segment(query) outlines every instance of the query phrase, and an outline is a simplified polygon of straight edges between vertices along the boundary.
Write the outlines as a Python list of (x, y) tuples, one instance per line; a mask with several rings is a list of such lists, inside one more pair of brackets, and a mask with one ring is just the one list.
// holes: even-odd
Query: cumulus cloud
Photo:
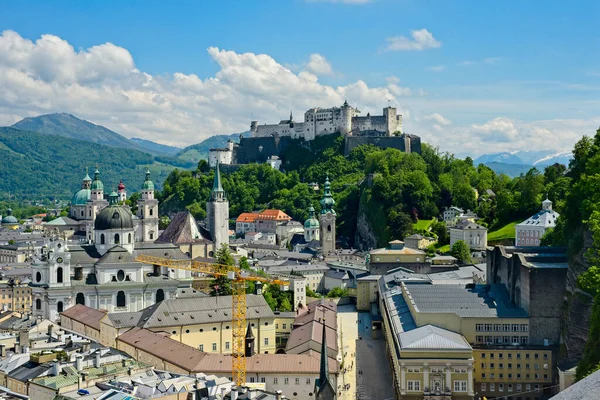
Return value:
[(475, 132), (492, 137), (497, 141), (514, 141), (519, 133), (513, 121), (506, 117), (497, 117), (483, 124), (479, 125), (473, 124), (471, 129)]
[(309, 61), (307, 64), (307, 69), (312, 72), (316, 75), (329, 75), (333, 73), (332, 67), (329, 61), (323, 56), (319, 54), (311, 54)]
[(204, 77), (176, 72), (168, 75), (152, 75), (139, 70), (128, 50), (110, 43), (77, 50), (65, 40), (53, 35), (44, 35), (33, 42), (12, 31), (4, 31), (0, 39), (0, 124), (11, 124), (24, 117), (55, 112), (66, 112), (108, 127), (128, 137), (136, 136), (164, 143), (183, 146), (197, 143), (212, 135), (248, 130), (250, 120), (258, 120), (262, 123), (278, 121), (292, 109), (301, 112), (311, 107), (341, 105), (345, 99), (364, 112), (379, 112), (389, 101), (396, 104), (399, 97), (411, 94), (411, 90), (401, 86), (395, 77), (382, 86), (372, 87), (361, 80), (334, 87), (319, 83), (318, 75), (328, 72), (327, 59), (317, 54), (311, 56), (312, 67), (308, 71), (294, 72), (266, 54), (239, 53), (214, 47), (208, 48), (208, 54), (219, 66), (214, 76)]
[(426, 29), (419, 30), (413, 30), (410, 34), (411, 38), (404, 36), (391, 37), (386, 39), (387, 43), (386, 50), (391, 51), (421, 51), (426, 49), (437, 48), (441, 47), (442, 43), (434, 38), (431, 32)]
[(438, 113), (432, 113), (434, 114), (427, 115), (424, 117), (426, 120), (430, 120), (435, 122), (436, 124), (444, 126), (451, 125), (452, 123), (451, 121), (440, 114)]

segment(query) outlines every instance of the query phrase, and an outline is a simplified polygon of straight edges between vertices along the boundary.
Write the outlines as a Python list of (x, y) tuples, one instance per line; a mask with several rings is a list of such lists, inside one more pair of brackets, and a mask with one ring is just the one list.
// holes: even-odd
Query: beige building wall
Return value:
[(377, 301), (377, 296), (378, 286), (376, 280), (370, 281), (358, 280), (357, 285), (357, 311), (369, 311), (371, 303)]

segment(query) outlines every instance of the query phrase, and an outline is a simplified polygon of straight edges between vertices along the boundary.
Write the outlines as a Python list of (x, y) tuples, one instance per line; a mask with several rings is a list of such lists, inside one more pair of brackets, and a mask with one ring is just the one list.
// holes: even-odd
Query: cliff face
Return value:
[(377, 248), (377, 239), (369, 222), (365, 213), (361, 211), (357, 219), (357, 224), (355, 238), (355, 244), (359, 249), (364, 250), (368, 250), (372, 248)]
[(584, 254), (592, 245), (592, 236), (588, 230), (583, 228), (578, 233), (581, 237), (583, 244), (580, 251), (570, 257), (564, 300), (563, 325), (561, 332), (561, 352), (559, 356), (559, 362), (572, 362), (581, 359), (585, 345), (587, 341), (590, 327), (591, 308), (593, 300), (592, 296), (577, 288), (577, 278), (590, 267), (585, 259)]

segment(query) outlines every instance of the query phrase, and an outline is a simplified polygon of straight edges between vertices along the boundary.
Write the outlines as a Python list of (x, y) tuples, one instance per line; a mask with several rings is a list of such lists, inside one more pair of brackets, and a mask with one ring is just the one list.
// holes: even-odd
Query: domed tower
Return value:
[(215, 251), (221, 247), (222, 243), (229, 244), (229, 204), (221, 183), (220, 168), (218, 162), (215, 171), (213, 186), (211, 191), (210, 200), (206, 203), (207, 219), (207, 226), (214, 244)]
[(17, 218), (12, 215), (12, 209), (8, 208), (7, 211), (7, 215), (2, 218), (2, 227), (6, 228), (7, 229), (15, 229), (18, 227), (19, 223), (17, 219)]
[(90, 184), (90, 197), (86, 204), (85, 221), (86, 219), (86, 238), (91, 242), (94, 236), (94, 220), (99, 212), (109, 204), (104, 198), (104, 190), (103, 183), (100, 179), (100, 171), (96, 168), (93, 179)]
[(125, 202), (127, 197), (126, 194), (126, 188), (121, 179), (120, 182), (118, 186), (117, 195), (118, 193), (118, 199), (119, 203), (121, 203)]
[(118, 196), (116, 192), (112, 192), (109, 196), (109, 206), (100, 211), (96, 217), (94, 224), (94, 244), (99, 254), (103, 255), (111, 248), (118, 245), (126, 249), (129, 253), (133, 253), (134, 247), (135, 235), (132, 214), (128, 209), (118, 204)]
[(320, 228), (320, 236), (322, 252), (326, 256), (335, 250), (336, 236), (336, 214), (333, 208), (335, 201), (332, 196), (331, 187), (328, 176), (327, 176), (324, 187), (324, 193), (323, 197), (320, 201), (321, 211), (319, 218)]
[(159, 216), (158, 215), (158, 201), (154, 197), (154, 185), (150, 177), (150, 171), (147, 169), (145, 180), (142, 185), (141, 197), (138, 201), (138, 209), (136, 215), (140, 221), (139, 225), (137, 227), (137, 240), (144, 242), (154, 242), (158, 237)]
[(320, 240), (320, 225), (318, 220), (316, 216), (314, 207), (311, 205), (309, 209), (309, 217), (304, 223), (304, 237), (306, 242), (309, 242), (313, 240)]
[(92, 181), (89, 175), (86, 170), (86, 175), (82, 181), (81, 189), (75, 193), (71, 200), (69, 216), (76, 220), (84, 220), (86, 215), (86, 207), (87, 201), (91, 200), (91, 191), (90, 189)]

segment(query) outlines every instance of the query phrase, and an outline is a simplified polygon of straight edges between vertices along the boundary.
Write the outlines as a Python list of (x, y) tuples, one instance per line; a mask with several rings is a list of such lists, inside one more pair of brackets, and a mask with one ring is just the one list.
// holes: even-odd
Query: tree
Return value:
[(210, 167), (208, 163), (205, 159), (201, 159), (198, 163), (197, 168), (198, 171), (202, 173), (206, 173), (210, 171)]
[(292, 311), (292, 306), (288, 298), (286, 297), (287, 298), (283, 298), (281, 302), (279, 311), (286, 312)]
[(469, 263), (471, 260), (470, 250), (468, 244), (462, 240), (457, 240), (452, 246), (451, 251), (451, 255), (457, 259), (461, 263)]
[(306, 289), (306, 295), (307, 297), (320, 298), (323, 296), (318, 293), (317, 293), (311, 289), (311, 288), (307, 286)]
[(347, 289), (343, 289), (340, 287), (335, 287), (327, 293), (327, 297), (330, 298), (337, 298), (346, 297), (350, 294), (349, 293)]
[(445, 223), (440, 221), (435, 221), (431, 226), (431, 232), (432, 232), (437, 235), (438, 239), (438, 243), (441, 245), (444, 245), (449, 243), (449, 236), (447, 228)]
[[(232, 295), (231, 283), (229, 279), (225, 276), (219, 276), (212, 280), (210, 285), (211, 289), (211, 295)], [(217, 250), (216, 257), (216, 264), (224, 265), (233, 266), (235, 265), (234, 260), (230, 252), (228, 245), (222, 242), (221, 248)]]
[(161, 216), (159, 220), (159, 229), (162, 230), (166, 229), (170, 223), (171, 222), (170, 218), (166, 215), (162, 216)]

